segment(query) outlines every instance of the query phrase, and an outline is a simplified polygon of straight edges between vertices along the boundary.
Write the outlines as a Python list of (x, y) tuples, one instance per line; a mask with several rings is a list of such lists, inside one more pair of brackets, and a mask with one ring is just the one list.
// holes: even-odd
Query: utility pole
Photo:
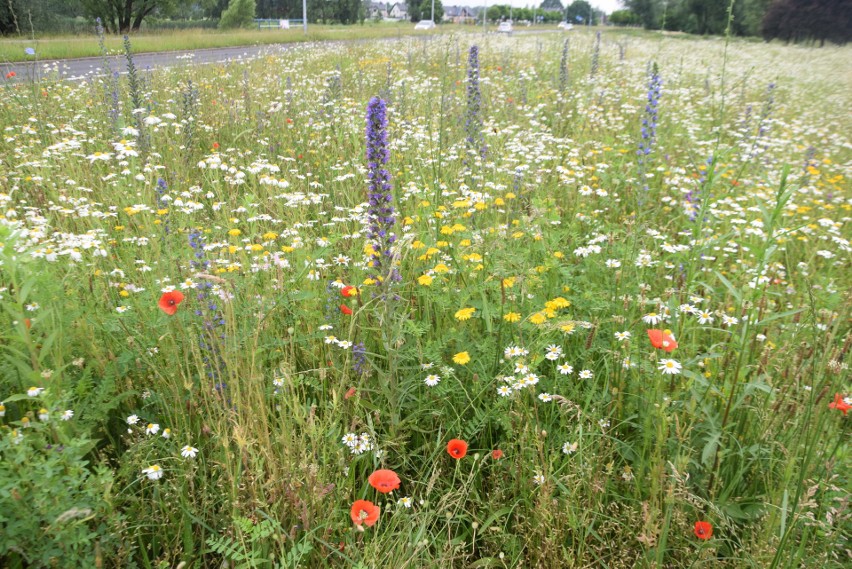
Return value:
[(306, 35), (307, 33), (307, 0), (303, 0), (303, 30)]
[(435, 21), (434, 18), (434, 12), (435, 0), (432, 0), (431, 7), (431, 20), (434, 24)]

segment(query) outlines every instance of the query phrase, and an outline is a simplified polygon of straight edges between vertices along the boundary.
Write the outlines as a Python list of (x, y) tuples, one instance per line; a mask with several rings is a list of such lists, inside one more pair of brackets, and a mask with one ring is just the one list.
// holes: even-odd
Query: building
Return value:
[(475, 14), (470, 8), (457, 6), (444, 6), (444, 13), (443, 20), (446, 22), (450, 22), (458, 24), (463, 24), (475, 22)]
[(388, 19), (406, 20), (409, 18), (408, 11), (406, 3), (395, 3), (388, 11)]

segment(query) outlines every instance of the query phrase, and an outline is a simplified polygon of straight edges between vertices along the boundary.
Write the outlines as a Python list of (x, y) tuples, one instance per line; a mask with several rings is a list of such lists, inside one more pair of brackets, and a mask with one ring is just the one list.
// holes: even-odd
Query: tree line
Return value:
[[(654, 30), (660, 29), (698, 34), (724, 34), (730, 25), (731, 34), (743, 36), (762, 36), (767, 40), (778, 39), (788, 42), (846, 43), (852, 39), (852, 0), (705, 0), (621, 0), (625, 8), (610, 15), (607, 22), (617, 25), (635, 25)], [(145, 21), (172, 19), (196, 24), (202, 22), (229, 28), (250, 25), (255, 18), (274, 19), (302, 19), (302, 0), (0, 0), (0, 35), (89, 30), (97, 18), (108, 33), (137, 32)], [(508, 4), (488, 7), (486, 14), (488, 20), (495, 21), (509, 19), (546, 22), (563, 20), (577, 24), (598, 24), (603, 14), (593, 8), (587, 0), (576, 0), (564, 6), (560, 0), (543, 0), (539, 8), (511, 8)], [(362, 22), (368, 17), (368, 0), (307, 0), (308, 19), (312, 22), (352, 24)], [(409, 0), (409, 15), (412, 20), (427, 19), (431, 14), (431, 0)], [(435, 19), (439, 22), (444, 11), (440, 0), (435, 1)]]
[(852, 0), (734, 0), (730, 2), (726, 0), (621, 0), (626, 9), (617, 11), (610, 16), (610, 22), (617, 25), (639, 25), (647, 29), (680, 31), (697, 34), (725, 34), (730, 22), (731, 34), (743, 36), (762, 36), (765, 40), (780, 39), (787, 42), (817, 42), (821, 45), (828, 41), (843, 45), (852, 39)]

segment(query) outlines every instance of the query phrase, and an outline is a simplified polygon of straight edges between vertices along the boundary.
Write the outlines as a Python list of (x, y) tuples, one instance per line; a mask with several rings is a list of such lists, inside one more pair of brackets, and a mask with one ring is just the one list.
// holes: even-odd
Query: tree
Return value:
[(560, 0), (543, 0), (543, 1), (540, 7), (543, 11), (556, 11), (563, 12), (564, 8)]
[(647, 29), (659, 29), (660, 6), (658, 0), (622, 0), (623, 4), (638, 17), (642, 24)]
[(85, 14), (93, 19), (100, 18), (105, 29), (112, 33), (125, 33), (139, 30), (144, 19), (155, 13), (162, 16), (171, 15), (178, 6), (192, 2), (192, 0), (80, 0)]
[(579, 22), (588, 23), (590, 18), (592, 20), (591, 24), (596, 26), (597, 22), (596, 14), (590, 3), (585, 0), (575, 0), (571, 5), (566, 8), (565, 13), (566, 22)]
[(76, 16), (80, 14), (81, 8), (79, 0), (0, 0), (0, 34), (28, 34), (32, 32), (59, 31), (65, 31), (68, 23)]
[[(431, 19), (432, 9), (432, 0), (410, 0), (408, 5), (409, 7), (409, 15), (412, 22), (415, 22), (426, 19)], [(444, 13), (444, 9), (440, 0), (435, 0), (434, 16), (434, 20), (436, 23), (442, 21)]]
[(256, 12), (256, 0), (231, 0), (227, 9), (223, 12), (218, 25), (219, 29), (230, 29), (250, 26), (253, 22)]
[(616, 10), (609, 17), (609, 22), (614, 25), (619, 26), (632, 26), (641, 24), (639, 17), (636, 14), (629, 10)]
[(769, 6), (762, 23), (762, 34), (767, 41), (776, 38), (793, 43), (818, 41), (821, 47), (827, 40), (840, 45), (852, 41), (852, 0), (776, 0)]

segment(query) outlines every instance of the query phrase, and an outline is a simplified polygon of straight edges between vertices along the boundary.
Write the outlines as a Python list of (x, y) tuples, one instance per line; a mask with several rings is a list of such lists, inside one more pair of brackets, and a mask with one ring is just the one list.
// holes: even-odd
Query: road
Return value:
[[(179, 65), (220, 63), (256, 57), (267, 54), (275, 54), (305, 43), (293, 43), (201, 49), (180, 51), (133, 54), (133, 61), (138, 71)], [(103, 74), (104, 58), (98, 57), (30, 62), (0, 63), (0, 84), (13, 82), (51, 80), (68, 80), (77, 81)], [(106, 57), (112, 71), (123, 74), (127, 73), (127, 62), (124, 55)], [(430, 35), (420, 35), (397, 38), (387, 38), (383, 41), (398, 41), (436, 36)], [(515, 34), (521, 34), (554, 32), (554, 30), (536, 29), (532, 30), (517, 30)], [(370, 40), (330, 40), (338, 43), (345, 42), (358, 42)]]
[[(133, 61), (139, 71), (185, 64), (206, 64), (232, 61), (257, 57), (262, 54), (278, 53), (300, 43), (201, 49), (181, 51), (133, 54)], [(104, 58), (98, 57), (32, 62), (0, 63), (0, 82), (15, 80), (21, 81), (34, 80), (82, 80), (90, 76), (103, 74), (104, 68)], [(124, 55), (106, 57), (111, 69), (123, 74), (127, 72), (127, 62)], [(12, 71), (16, 75), (9, 79), (5, 79)]]

